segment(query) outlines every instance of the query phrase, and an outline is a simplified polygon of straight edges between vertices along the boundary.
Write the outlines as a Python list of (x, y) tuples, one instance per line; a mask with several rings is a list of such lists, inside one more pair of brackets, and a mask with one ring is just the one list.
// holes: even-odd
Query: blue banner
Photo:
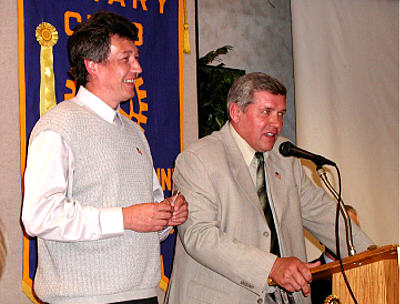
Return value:
[[(140, 61), (143, 71), (135, 83), (135, 98), (121, 105), (121, 113), (136, 122), (145, 133), (150, 145), (157, 174), (166, 196), (170, 195), (172, 184), (172, 170), (174, 161), (182, 146), (182, 72), (182, 0), (76, 0), (62, 1), (40, 0), (18, 0), (19, 20), (19, 52), (21, 139), (21, 159), (22, 177), (25, 164), (27, 140), (34, 125), (40, 117), (41, 55), (41, 47), (35, 35), (37, 27), (44, 22), (51, 24), (58, 33), (58, 40), (52, 48), (55, 94), (57, 102), (73, 97), (76, 92), (75, 83), (68, 74), (69, 66), (67, 51), (67, 41), (75, 26), (97, 11), (104, 10), (115, 12), (131, 20), (139, 30), (139, 37), (135, 43), (140, 52)], [(36, 239), (24, 236), (23, 290), (34, 300), (31, 293), (32, 283), (36, 268)], [(162, 243), (163, 274), (160, 285), (165, 291), (172, 265), (172, 251), (175, 240), (174, 234)]]

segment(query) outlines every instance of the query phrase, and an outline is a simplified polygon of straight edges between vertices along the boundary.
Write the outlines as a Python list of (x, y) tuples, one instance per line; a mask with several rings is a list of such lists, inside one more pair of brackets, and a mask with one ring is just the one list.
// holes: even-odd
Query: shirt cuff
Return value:
[(101, 230), (101, 238), (107, 238), (122, 235), (124, 231), (123, 222), (123, 216), (121, 207), (116, 207), (112, 208), (107, 208), (101, 209), (99, 215)]
[(168, 226), (166, 227), (162, 230), (158, 232), (159, 236), (160, 242), (165, 240), (169, 235), (171, 231), (173, 228), (173, 226)]

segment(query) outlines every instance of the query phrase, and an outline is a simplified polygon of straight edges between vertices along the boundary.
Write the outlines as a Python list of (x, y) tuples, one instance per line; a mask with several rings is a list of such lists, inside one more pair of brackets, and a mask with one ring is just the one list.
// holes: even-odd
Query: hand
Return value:
[(168, 226), (168, 222), (171, 220), (173, 213), (173, 208), (170, 203), (165, 200), (160, 203), (145, 203), (133, 205), (123, 208), (122, 207), (124, 228), (138, 232), (152, 232), (161, 231), (164, 227)]
[(312, 275), (309, 269), (320, 265), (320, 261), (313, 263), (305, 263), (294, 257), (282, 258), (278, 257), (275, 262), (271, 270), (269, 277), (276, 283), (282, 287), (289, 292), (299, 291), (302, 290), (303, 294), (307, 297), (310, 293), (310, 288), (309, 284), (312, 280)]
[(188, 214), (188, 204), (186, 200), (183, 195), (178, 195), (168, 198), (168, 199), (173, 207), (173, 213), (172, 217), (168, 223), (168, 225), (173, 226), (179, 225), (183, 223), (187, 220)]

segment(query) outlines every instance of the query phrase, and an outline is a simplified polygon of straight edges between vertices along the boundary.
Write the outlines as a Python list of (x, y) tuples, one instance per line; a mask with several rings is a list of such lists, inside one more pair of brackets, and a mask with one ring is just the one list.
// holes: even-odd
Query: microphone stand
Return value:
[(317, 172), (319, 176), (324, 183), (325, 185), (335, 198), (340, 206), (340, 210), (344, 218), (346, 235), (346, 242), (349, 256), (354, 256), (356, 252), (353, 241), (352, 226), (350, 219), (346, 210), (344, 206), (344, 203), (337, 192), (330, 183), (327, 177), (326, 171), (321, 167), (323, 166), (317, 166)]
[(336, 244), (337, 254), (341, 268), (342, 275), (348, 290), (355, 304), (359, 304), (358, 303), (353, 292), (346, 276), (340, 252), (339, 227), (339, 208), (345, 220), (346, 240), (347, 247), (349, 255), (352, 256), (355, 254), (355, 250), (353, 242), (352, 229), (351, 222), (347, 213), (344, 207), (344, 204), (341, 198), (341, 185), (340, 172), (337, 166), (335, 165), (338, 174), (339, 184), (339, 193), (335, 190), (331, 184), (330, 184), (325, 171), (322, 167), (323, 163), (316, 163), (318, 173), (320, 177), (329, 191), (333, 194), (337, 201), (336, 216), (335, 234), (336, 238)]
[[(358, 304), (347, 278), (344, 268), (340, 252), (339, 216), (339, 209), (344, 217), (346, 236), (346, 243), (349, 255), (354, 256), (356, 252), (353, 241), (352, 228), (351, 222), (344, 206), (344, 203), (341, 198), (341, 183), (340, 172), (336, 164), (320, 156), (312, 154), (308, 152), (295, 147), (289, 142), (285, 142), (280, 145), (279, 150), (283, 156), (294, 156), (309, 159), (314, 162), (318, 174), (325, 185), (335, 198), (337, 202), (336, 211), (335, 226), (336, 252), (340, 265), (342, 274), (348, 290), (355, 304)], [(329, 182), (325, 170), (321, 167), (326, 164), (327, 164), (335, 167), (338, 175), (339, 187), (339, 192), (337, 192)], [(296, 148), (296, 153), (293, 153), (292, 149)]]

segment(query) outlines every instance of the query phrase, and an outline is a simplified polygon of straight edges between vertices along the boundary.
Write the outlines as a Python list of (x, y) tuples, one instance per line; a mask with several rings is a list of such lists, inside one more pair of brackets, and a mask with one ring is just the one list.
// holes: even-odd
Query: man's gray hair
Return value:
[(285, 86), (278, 80), (264, 73), (258, 72), (246, 74), (240, 77), (234, 82), (229, 91), (227, 99), (227, 112), (229, 120), (231, 120), (229, 108), (232, 103), (236, 103), (244, 112), (248, 105), (254, 102), (253, 98), (255, 92), (266, 91), (274, 95), (282, 95), (286, 97), (287, 90)]

